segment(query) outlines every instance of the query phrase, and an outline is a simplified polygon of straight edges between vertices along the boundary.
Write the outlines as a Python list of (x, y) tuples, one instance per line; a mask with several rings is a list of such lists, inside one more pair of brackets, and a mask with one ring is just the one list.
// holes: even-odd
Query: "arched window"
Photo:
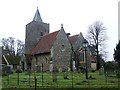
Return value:
[(64, 51), (65, 51), (65, 47), (66, 46), (62, 45), (61, 50)]
[(40, 36), (43, 36), (43, 32), (39, 33), (42, 35)]
[(38, 62), (38, 58), (36, 56), (36, 66)]

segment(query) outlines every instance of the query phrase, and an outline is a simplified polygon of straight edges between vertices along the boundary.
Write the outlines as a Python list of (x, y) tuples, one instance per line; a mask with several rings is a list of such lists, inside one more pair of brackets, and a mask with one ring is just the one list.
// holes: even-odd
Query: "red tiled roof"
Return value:
[(75, 43), (78, 38), (79, 34), (69, 37), (69, 40), (71, 44)]
[(50, 50), (54, 41), (55, 41), (57, 35), (59, 31), (60, 30), (53, 32), (46, 35), (41, 38), (35, 47), (31, 50), (31, 54), (33, 55), (38, 54), (46, 53), (50, 52)]

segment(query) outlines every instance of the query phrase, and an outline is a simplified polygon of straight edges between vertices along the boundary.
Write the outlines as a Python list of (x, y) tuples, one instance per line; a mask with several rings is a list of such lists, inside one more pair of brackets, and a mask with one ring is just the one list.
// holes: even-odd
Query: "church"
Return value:
[[(37, 7), (37, 9), (36, 12), (32, 21), (26, 25), (25, 45), (25, 53), (27, 65), (27, 68), (32, 70), (33, 71), (42, 71), (40, 70), (47, 71), (54, 71), (52, 70), (61, 71), (65, 71), (76, 70), (80, 67), (78, 66), (84, 66), (85, 64), (84, 57), (84, 53), (85, 52), (81, 51), (82, 45), (83, 40), (84, 42), (84, 38), (82, 34), (82, 33), (72, 36), (71, 37), (69, 33), (66, 33), (63, 27), (63, 25), (62, 24), (60, 29), (50, 33), (49, 26), (49, 24), (48, 23), (44, 23), (42, 19), (39, 11)], [(88, 49), (87, 55), (88, 59), (87, 60), (88, 68), (91, 69), (91, 65), (92, 61), (94, 61), (91, 55), (90, 56), (90, 52)]]

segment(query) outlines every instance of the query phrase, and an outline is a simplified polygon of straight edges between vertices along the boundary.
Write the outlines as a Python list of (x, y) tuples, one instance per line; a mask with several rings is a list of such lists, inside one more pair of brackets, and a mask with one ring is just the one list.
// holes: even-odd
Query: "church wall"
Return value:
[(74, 49), (75, 47), (75, 51), (83, 47), (82, 46), (82, 45), (84, 38), (81, 33), (80, 33), (76, 42), (75, 41)]
[(51, 59), (50, 54), (43, 54), (45, 55), (41, 55), (33, 56), (32, 61), (32, 71), (41, 71), (42, 69), (42, 63), (43, 65), (43, 71), (49, 71), (50, 65), (50, 61)]
[(75, 61), (76, 70), (77, 68), (78, 70), (78, 65), (81, 65), (79, 64), (81, 60), (82, 62), (83, 60), (83, 52), (80, 52), (80, 48), (82, 48), (82, 43), (84, 39), (83, 35), (81, 34), (83, 33), (80, 33), (76, 41), (77, 42), (72, 43), (73, 49), (74, 50), (76, 55), (73, 57)]
[(51, 51), (52, 55), (52, 57), (53, 67), (58, 70), (63, 70), (68, 69), (66, 70), (70, 69), (71, 55), (71, 46), (69, 41), (67, 37), (65, 32), (63, 31), (65, 30), (61, 30), (58, 34), (56, 39), (54, 43)]
[[(84, 61), (84, 50), (82, 46), (84, 39), (84, 38), (82, 34), (81, 32), (78, 37), (78, 38), (74, 44), (72, 44), (73, 48), (76, 53), (76, 57), (77, 55), (76, 59), (77, 59), (75, 64), (77, 68), (77, 65), (84, 66), (84, 64), (80, 64), (81, 61), (85, 62)], [(87, 62), (88, 68), (90, 71), (91, 65), (91, 57), (90, 59), (91, 55), (90, 57), (90, 52), (88, 48), (87, 49)], [(80, 51), (80, 49), (81, 49), (81, 50)]]

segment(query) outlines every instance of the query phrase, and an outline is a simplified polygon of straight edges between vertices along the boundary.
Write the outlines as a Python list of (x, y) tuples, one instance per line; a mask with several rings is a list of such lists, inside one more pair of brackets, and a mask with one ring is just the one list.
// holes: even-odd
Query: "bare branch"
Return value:
[[(99, 62), (98, 59), (99, 52), (101, 52), (101, 50), (104, 50), (102, 49), (101, 49), (104, 44), (105, 39), (106, 40), (105, 36), (105, 32), (106, 28), (105, 27), (101, 21), (97, 21), (95, 22), (91, 25), (88, 27), (88, 32), (87, 39), (90, 44), (90, 46), (95, 46), (95, 49), (93, 49), (97, 51), (93, 51), (97, 53), (97, 62)], [(103, 54), (105, 53), (103, 52), (102, 53), (100, 56)], [(106, 55), (107, 54), (105, 54), (105, 55)]]

